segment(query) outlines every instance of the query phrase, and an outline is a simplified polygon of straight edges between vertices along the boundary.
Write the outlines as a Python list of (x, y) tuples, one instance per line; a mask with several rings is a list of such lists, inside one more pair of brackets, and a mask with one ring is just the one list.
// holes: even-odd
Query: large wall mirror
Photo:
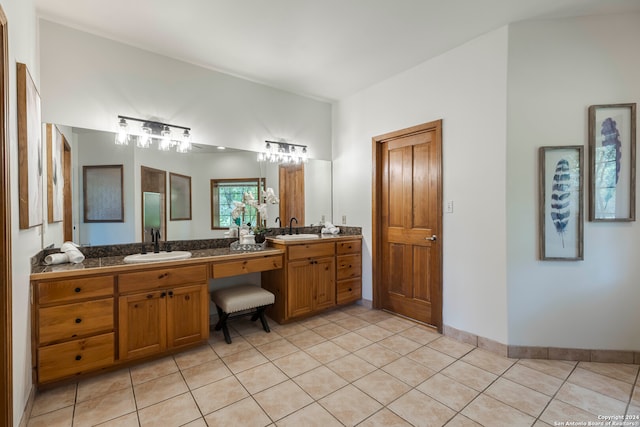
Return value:
[[(131, 143), (127, 146), (114, 145), (115, 133), (64, 126), (59, 126), (71, 147), (71, 177), (73, 241), (82, 245), (95, 246), (139, 242), (144, 234), (145, 196), (142, 186), (143, 178), (141, 170), (152, 169), (166, 172), (166, 189), (170, 189), (169, 176), (188, 177), (190, 181), (190, 220), (186, 215), (180, 214), (171, 219), (171, 212), (186, 212), (187, 207), (171, 206), (172, 199), (169, 194), (161, 198), (166, 214), (162, 222), (166, 223), (162, 240), (186, 240), (224, 237), (224, 230), (211, 228), (210, 183), (212, 179), (228, 179), (254, 177), (264, 178), (267, 186), (279, 194), (279, 165), (257, 162), (257, 152), (232, 149), (221, 150), (213, 146), (195, 144), (191, 153), (163, 152), (154, 147), (142, 149)], [(122, 179), (123, 221), (106, 223), (86, 222), (83, 216), (83, 189), (82, 176), (83, 166), (123, 165)], [(331, 221), (332, 209), (332, 196), (331, 161), (311, 159), (304, 166), (304, 210), (304, 225), (319, 225), (322, 220)], [(63, 234), (54, 227), (50, 226), (44, 229), (43, 246), (59, 247), (63, 242)], [(268, 208), (268, 227), (278, 226), (274, 221), (280, 214), (280, 206), (274, 204)], [(282, 218), (282, 225), (288, 224), (289, 218)]]

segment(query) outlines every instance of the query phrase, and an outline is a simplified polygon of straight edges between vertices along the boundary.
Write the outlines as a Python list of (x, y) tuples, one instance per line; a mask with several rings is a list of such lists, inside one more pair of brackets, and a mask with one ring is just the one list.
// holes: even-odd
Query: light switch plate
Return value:
[(446, 213), (453, 213), (453, 208), (454, 202), (452, 200), (448, 200), (446, 204)]
[(342, 225), (346, 225), (347, 223), (346, 215), (342, 215)]

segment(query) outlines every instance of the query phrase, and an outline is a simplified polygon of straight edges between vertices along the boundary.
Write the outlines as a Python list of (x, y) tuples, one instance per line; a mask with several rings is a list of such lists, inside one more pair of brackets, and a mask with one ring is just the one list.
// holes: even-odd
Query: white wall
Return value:
[(371, 137), (384, 133), (443, 118), (443, 200), (454, 200), (455, 213), (444, 215), (443, 246), (443, 316), (444, 324), (505, 343), (507, 339), (506, 262), (506, 116), (507, 28), (505, 27), (480, 37), (436, 58), (371, 87), (334, 105), (334, 157), (333, 178), (334, 196), (333, 217), (338, 221), (346, 214), (348, 224), (363, 226), (363, 298), (372, 299), (371, 256)]
[(18, 168), (17, 112), (16, 62), (26, 63), (37, 88), (39, 88), (40, 74), (37, 47), (37, 33), (34, 0), (1, 0), (1, 4), (8, 19), (9, 38), (9, 126), (11, 194), (12, 238), (12, 264), (13, 270), (12, 283), (13, 371), (13, 403), (14, 425), (19, 425), (31, 388), (31, 343), (29, 286), (30, 258), (40, 250), (42, 243), (41, 226), (19, 231)]
[(43, 119), (49, 122), (91, 129), (115, 131), (117, 115), (131, 116), (191, 127), (195, 142), (259, 151), (263, 148), (265, 140), (283, 138), (295, 143), (309, 145), (309, 157), (331, 160), (331, 105), (192, 65), (40, 19), (40, 45), (42, 69), (42, 103)]
[[(589, 105), (600, 104), (640, 102), (640, 51), (637, 44), (640, 39), (640, 15), (603, 16), (519, 23), (511, 26), (509, 32), (509, 92), (507, 193), (508, 207), (508, 275), (509, 344), (599, 349), (640, 350), (640, 313), (638, 309), (640, 266), (640, 226), (638, 222), (624, 223), (593, 223), (588, 221), (588, 171), (587, 110)], [(572, 262), (539, 261), (537, 240), (538, 178), (537, 148), (550, 145), (585, 145), (584, 230), (584, 261)]]

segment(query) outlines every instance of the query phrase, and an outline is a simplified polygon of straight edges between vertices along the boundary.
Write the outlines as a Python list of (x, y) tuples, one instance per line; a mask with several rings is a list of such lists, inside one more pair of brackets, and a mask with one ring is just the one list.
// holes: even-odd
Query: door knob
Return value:
[(437, 237), (434, 233), (431, 237), (425, 237), (425, 240), (436, 241), (437, 241)]

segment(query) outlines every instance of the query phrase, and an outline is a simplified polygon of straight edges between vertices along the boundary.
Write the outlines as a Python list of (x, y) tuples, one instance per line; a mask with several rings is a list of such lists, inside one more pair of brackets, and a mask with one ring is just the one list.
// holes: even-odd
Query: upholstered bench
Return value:
[(226, 343), (231, 344), (231, 340), (226, 322), (232, 314), (254, 309), (256, 310), (252, 315), (251, 320), (254, 321), (259, 318), (265, 331), (270, 332), (269, 326), (264, 314), (264, 310), (275, 302), (275, 296), (270, 292), (258, 286), (248, 285), (237, 285), (213, 291), (211, 294), (211, 299), (215, 304), (218, 312), (219, 320), (215, 327), (216, 332), (222, 329)]

